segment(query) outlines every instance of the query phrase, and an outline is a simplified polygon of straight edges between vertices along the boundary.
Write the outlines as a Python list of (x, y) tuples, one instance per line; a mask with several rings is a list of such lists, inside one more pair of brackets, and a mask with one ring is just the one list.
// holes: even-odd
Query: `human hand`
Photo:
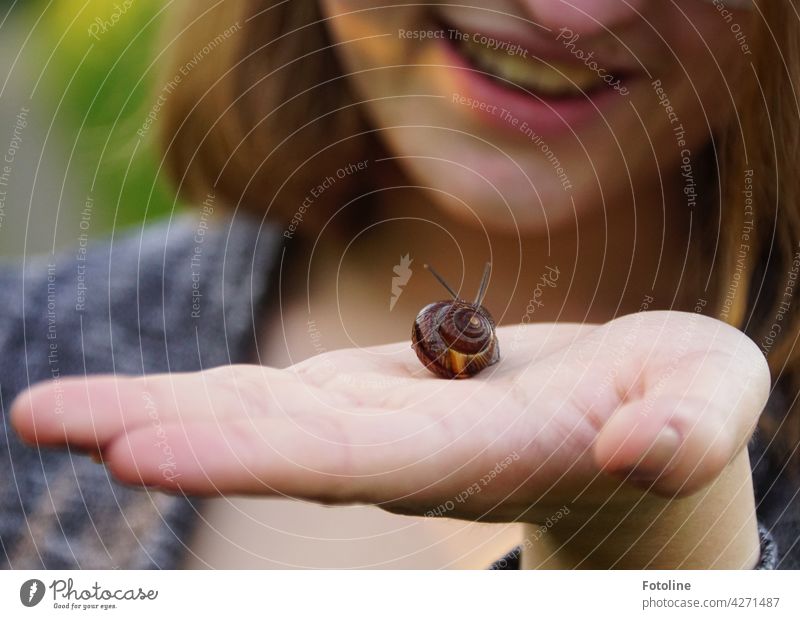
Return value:
[[(661, 311), (628, 315), (602, 325), (542, 324), (498, 328), (502, 361), (469, 380), (441, 380), (424, 370), (407, 343), (325, 353), (283, 370), (247, 365), (228, 366), (195, 373), (131, 377), (91, 376), (40, 384), (16, 398), (11, 411), (12, 423), (24, 440), (43, 446), (64, 445), (101, 453), (104, 462), (119, 481), (198, 495), (234, 494), (285, 495), (327, 503), (370, 503), (405, 514), (430, 514), (491, 521), (539, 521), (562, 505), (592, 510), (614, 496), (617, 505), (638, 501), (644, 490), (666, 496), (687, 496), (712, 481), (745, 446), (769, 392), (769, 372), (759, 349), (740, 332), (723, 323), (697, 314)], [(635, 468), (636, 486), (628, 473)]]

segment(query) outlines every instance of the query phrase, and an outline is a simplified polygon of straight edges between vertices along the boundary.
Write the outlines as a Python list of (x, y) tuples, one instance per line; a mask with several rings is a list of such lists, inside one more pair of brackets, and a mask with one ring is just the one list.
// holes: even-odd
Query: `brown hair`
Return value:
[(797, 472), (800, 461), (800, 408), (797, 401), (800, 385), (800, 348), (796, 345), (800, 330), (800, 311), (796, 299), (800, 283), (800, 177), (795, 167), (800, 140), (800, 113), (796, 88), (800, 83), (800, 45), (796, 18), (799, 1), (774, 2), (767, 0), (756, 4), (753, 61), (739, 81), (738, 118), (729, 126), (725, 141), (721, 195), (719, 259), (720, 267), (716, 269), (714, 314), (743, 330), (757, 343), (768, 360), (773, 379), (773, 406), (760, 420), (759, 427), (769, 441), (771, 454), (782, 465), (792, 460), (792, 471)]
[[(176, 39), (165, 43), (174, 47), (164, 70), (165, 81), (175, 74), (183, 78), (164, 106), (160, 137), (167, 170), (181, 194), (191, 201), (203, 201), (209, 193), (222, 203), (267, 215), (272, 219), (287, 223), (310, 190), (338, 168), (342, 161), (360, 161), (359, 154), (372, 144), (331, 48), (317, 2), (279, 2), (271, 7), (264, 1), (230, 1), (208, 0), (182, 4), (167, 29)], [(303, 231), (316, 229), (315, 213), (322, 217), (325, 204), (341, 201), (348, 183), (338, 183), (304, 217)], [(202, 68), (186, 70), (212, 41), (213, 52), (202, 57)]]
[[(184, 79), (165, 107), (162, 140), (168, 170), (180, 191), (191, 200), (202, 200), (210, 191), (224, 203), (255, 211), (286, 223), (310, 188), (325, 174), (326, 161), (354, 161), (371, 143), (337, 63), (317, 1), (268, 3), (264, 0), (206, 0), (186, 4), (169, 31), (179, 34), (166, 73), (171, 76), (197, 55), (198, 47), (216, 38), (224, 29), (236, 24), (241, 27)], [(770, 453), (781, 461), (796, 453), (800, 440), (800, 408), (793, 399), (800, 385), (800, 361), (795, 341), (800, 329), (800, 311), (794, 301), (800, 243), (800, 175), (794, 170), (800, 137), (800, 122), (795, 85), (800, 84), (800, 39), (792, 19), (800, 0), (766, 1), (755, 7), (753, 67), (737, 84), (738, 116), (724, 137), (720, 153), (722, 181), (718, 209), (711, 209), (706, 233), (719, 235), (708, 296), (708, 312), (742, 329), (761, 347), (769, 362), (776, 387), (774, 393), (790, 400), (772, 407), (781, 413), (761, 417), (760, 428), (772, 442)], [(338, 190), (348, 192), (347, 183), (337, 183)], [(341, 193), (327, 196), (342, 201)]]

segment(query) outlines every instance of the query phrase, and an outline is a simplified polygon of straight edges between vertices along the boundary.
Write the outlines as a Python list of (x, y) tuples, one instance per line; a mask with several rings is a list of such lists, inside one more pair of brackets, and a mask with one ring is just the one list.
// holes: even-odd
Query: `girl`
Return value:
[[(96, 260), (112, 292), (92, 319), (61, 316), (100, 346), (122, 333), (84, 378), (62, 378), (85, 370), (63, 359), (86, 345), (65, 343), (60, 376), (17, 396), (9, 416), (22, 439), (40, 445), (66, 445), (95, 454), (119, 482), (167, 490), (151, 510), (141, 501), (137, 528), (112, 515), (97, 534), (106, 552), (83, 555), (90, 564), (175, 565), (185, 556), (193, 497), (219, 495), (291, 496), (328, 504), (370, 503), (399, 514), (524, 523), (520, 545), (499, 567), (552, 568), (798, 568), (796, 356), (797, 313), (794, 292), (800, 260), (796, 174), (786, 174), (800, 126), (793, 92), (800, 56), (795, 43), (794, 3), (628, 0), (510, 0), (377, 6), (365, 0), (272, 3), (256, 1), (187, 4), (174, 24), (164, 82), (172, 85), (159, 117), (165, 164), (180, 191), (204, 206), (198, 214), (149, 231)], [(418, 268), (428, 262), (444, 273), (459, 297), (471, 298), (487, 261), (493, 266), (484, 304), (497, 319), (501, 361), (468, 380), (440, 380), (422, 367), (408, 344), (415, 312), (447, 294)], [(34, 500), (14, 509), (41, 531), (4, 533), (4, 551), (21, 565), (48, 531), (76, 553), (96, 537), (86, 532), (57, 534)], [(21, 319), (48, 306), (43, 293), (36, 303), (20, 295)], [(119, 487), (108, 486), (93, 497), (99, 510), (118, 499)], [(88, 465), (78, 476), (100, 475)]]

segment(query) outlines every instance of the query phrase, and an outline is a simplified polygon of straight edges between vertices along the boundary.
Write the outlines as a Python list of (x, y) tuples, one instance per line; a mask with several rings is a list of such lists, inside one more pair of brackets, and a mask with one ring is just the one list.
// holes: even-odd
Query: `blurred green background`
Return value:
[[(160, 156), (153, 142), (158, 121), (142, 140), (136, 133), (152, 107), (159, 71), (152, 61), (160, 47), (161, 27), (171, 2), (152, 0), (5, 0), (0, 3), (0, 123), (3, 147), (13, 132), (18, 115), (25, 110), (27, 124), (22, 135), (24, 140), (13, 169), (1, 239), (3, 254), (38, 251), (74, 241), (75, 231), (69, 221), (79, 213), (90, 194), (94, 204), (91, 226), (91, 235), (106, 234), (113, 228), (133, 226), (164, 215), (175, 208), (174, 194), (158, 173)], [(21, 239), (21, 225), (26, 225), (26, 235)], [(58, 225), (54, 227), (52, 217), (58, 217)]]

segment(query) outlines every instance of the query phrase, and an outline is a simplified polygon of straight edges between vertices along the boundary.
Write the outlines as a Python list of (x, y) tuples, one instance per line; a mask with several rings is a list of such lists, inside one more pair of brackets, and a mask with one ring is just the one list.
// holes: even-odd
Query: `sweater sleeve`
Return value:
[(778, 551), (777, 546), (772, 535), (766, 527), (760, 521), (758, 524), (758, 531), (760, 543), (760, 557), (759, 561), (754, 569), (762, 569), (766, 570), (775, 569), (778, 564)]
[[(759, 531), (762, 536), (762, 551), (766, 548), (772, 563), (762, 569), (800, 569), (800, 472), (792, 462), (779, 460), (771, 440), (757, 429), (748, 445), (752, 471)], [(790, 399), (782, 389), (775, 387), (773, 391), (764, 413), (778, 420), (784, 418), (788, 412)]]

